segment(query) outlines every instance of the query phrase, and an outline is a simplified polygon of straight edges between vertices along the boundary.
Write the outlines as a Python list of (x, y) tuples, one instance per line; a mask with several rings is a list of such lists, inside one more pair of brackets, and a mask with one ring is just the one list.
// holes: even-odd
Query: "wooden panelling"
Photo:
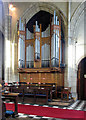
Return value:
[(27, 76), (27, 74), (25, 73), (21, 73), (23, 74), (20, 74), (19, 78), (20, 76), (20, 82), (27, 82), (28, 81)]
[(33, 79), (29, 81), (31, 82), (32, 81), (32, 83), (38, 83), (39, 81), (39, 72), (38, 74), (36, 73), (31, 73), (30, 76), (31, 79)]
[(63, 73), (20, 73), (20, 82), (25, 82), (36, 83), (40, 82), (41, 83), (56, 83), (57, 86), (63, 86)]
[(40, 59), (39, 61), (36, 61), (35, 64), (35, 68), (40, 68), (41, 66), (40, 61), (41, 63)]

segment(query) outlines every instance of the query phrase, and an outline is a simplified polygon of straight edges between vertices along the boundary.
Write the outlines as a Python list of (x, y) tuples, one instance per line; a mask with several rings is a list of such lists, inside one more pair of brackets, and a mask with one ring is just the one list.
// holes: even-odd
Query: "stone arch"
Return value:
[(85, 58), (86, 58), (86, 55), (82, 56), (81, 57), (78, 61), (77, 60), (76, 66), (78, 70), (78, 66), (81, 61)]
[(54, 10), (55, 10), (57, 15), (62, 18), (62, 20), (64, 25), (65, 31), (64, 29), (65, 40), (67, 40), (67, 19), (61, 10), (56, 6), (52, 3), (42, 2), (35, 2), (37, 3), (32, 3), (28, 9), (26, 9), (26, 10), (21, 16), (22, 20), (25, 20), (26, 18), (26, 22), (27, 24), (28, 20), (30, 20), (32, 16), (33, 16), (38, 12), (41, 10), (43, 10), (52, 14), (53, 14)]
[[(81, 18), (82, 20), (82, 16), (84, 12), (85, 7), (84, 6), (84, 1), (80, 3), (75, 11), (71, 17), (71, 36), (74, 36), (75, 34), (75, 29), (77, 26), (80, 20)], [(73, 40), (77, 38), (74, 38), (76, 37), (72, 38)]]
[(26, 19), (26, 24), (30, 18), (34, 15), (41, 10), (43, 10), (52, 14), (53, 14), (53, 11), (56, 10), (56, 14), (62, 18), (64, 22), (65, 25), (67, 25), (67, 19), (58, 7), (51, 3), (42, 2), (44, 3), (40, 2), (36, 2), (38, 3), (32, 3), (28, 9), (23, 13), (21, 17), (23, 20)]
[[(84, 3), (84, 1), (80, 3), (76, 9), (71, 17), (71, 37), (72, 43), (74, 46), (77, 41), (78, 40), (76, 32), (77, 28), (78, 28), (81, 21), (79, 20), (83, 20), (84, 11), (86, 9)], [(86, 55), (82, 54), (79, 59), (77, 59), (75, 64), (77, 65), (75, 66), (77, 71), (78, 69), (78, 65), (79, 63)], [(84, 22), (85, 21), (83, 21), (83, 22)], [(83, 45), (84, 45), (84, 44), (83, 43)], [(84, 48), (83, 47), (83, 49), (84, 49)]]

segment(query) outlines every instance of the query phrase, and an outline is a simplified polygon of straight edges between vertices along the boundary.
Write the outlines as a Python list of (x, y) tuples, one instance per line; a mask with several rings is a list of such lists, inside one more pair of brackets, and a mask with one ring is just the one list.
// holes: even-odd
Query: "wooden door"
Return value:
[(78, 66), (78, 70), (77, 79), (77, 87), (78, 99), (85, 100), (86, 100), (86, 78), (84, 76), (86, 73), (86, 57), (83, 59), (82, 59)]
[(86, 78), (84, 78), (84, 100), (86, 100)]

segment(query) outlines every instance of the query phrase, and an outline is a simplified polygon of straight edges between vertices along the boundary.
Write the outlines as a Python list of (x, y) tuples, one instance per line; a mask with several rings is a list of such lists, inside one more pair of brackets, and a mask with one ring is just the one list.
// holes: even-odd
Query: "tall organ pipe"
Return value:
[(58, 33), (59, 35), (58, 31), (59, 32), (58, 28), (55, 29), (54, 25), (55, 26), (59, 25), (58, 16), (57, 18), (56, 13), (54, 10), (54, 14), (52, 24), (52, 29), (53, 27), (52, 32), (51, 43), (51, 66), (54, 67), (58, 67), (59, 63), (59, 47), (58, 46), (59, 42), (59, 38)]
[[(19, 43), (18, 54), (19, 52), (18, 56), (19, 64), (19, 68), (21, 68), (25, 66), (24, 62), (25, 64), (24, 60), (25, 62), (25, 36), (20, 34), (19, 37)], [(21, 20), (21, 17), (19, 20), (19, 31), (24, 31), (24, 25)]]
[[(22, 60), (23, 64), (22, 62), (23, 68), (25, 65), (25, 37), (26, 36), (22, 35)], [(24, 31), (24, 24), (22, 22), (22, 31)]]
[[(19, 64), (19, 68), (22, 68), (22, 54), (21, 52), (22, 48), (21, 50), (22, 46), (22, 44), (21, 37), (23, 36), (19, 35), (19, 43), (18, 47), (19, 45), (18, 52), (18, 56)], [(21, 17), (19, 20), (19, 30), (23, 30), (22, 29)]]
[[(35, 60), (40, 59), (40, 37), (36, 36), (38, 35), (36, 33), (35, 40)], [(40, 30), (37, 24), (37, 20), (36, 22), (35, 31), (35, 33), (40, 32)]]
[[(50, 53), (50, 45), (49, 45), (46, 43), (42, 45), (42, 67), (49, 67)], [(42, 32), (42, 37), (44, 38), (45, 37), (49, 37), (50, 35), (50, 24), (46, 30)], [(47, 52), (46, 53), (46, 51), (47, 51)]]
[[(51, 66), (54, 67), (55, 67), (55, 35), (56, 37), (55, 33), (55, 29), (53, 29), (52, 32), (51, 45)], [(52, 26), (55, 25), (55, 19), (56, 15), (55, 17), (55, 12), (54, 10), (54, 14)]]

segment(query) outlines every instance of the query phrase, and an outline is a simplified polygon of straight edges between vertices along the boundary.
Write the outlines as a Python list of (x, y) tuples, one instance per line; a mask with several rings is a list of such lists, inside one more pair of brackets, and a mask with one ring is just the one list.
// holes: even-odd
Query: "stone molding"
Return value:
[(52, 14), (53, 14), (54, 10), (56, 10), (56, 14), (62, 18), (66, 27), (67, 23), (67, 19), (60, 9), (52, 3), (42, 2), (35, 2), (37, 3), (32, 3), (28, 9), (23, 13), (21, 17), (23, 21), (25, 18), (26, 20), (26, 24), (30, 18), (34, 15), (41, 10), (47, 11), (48, 12)]

